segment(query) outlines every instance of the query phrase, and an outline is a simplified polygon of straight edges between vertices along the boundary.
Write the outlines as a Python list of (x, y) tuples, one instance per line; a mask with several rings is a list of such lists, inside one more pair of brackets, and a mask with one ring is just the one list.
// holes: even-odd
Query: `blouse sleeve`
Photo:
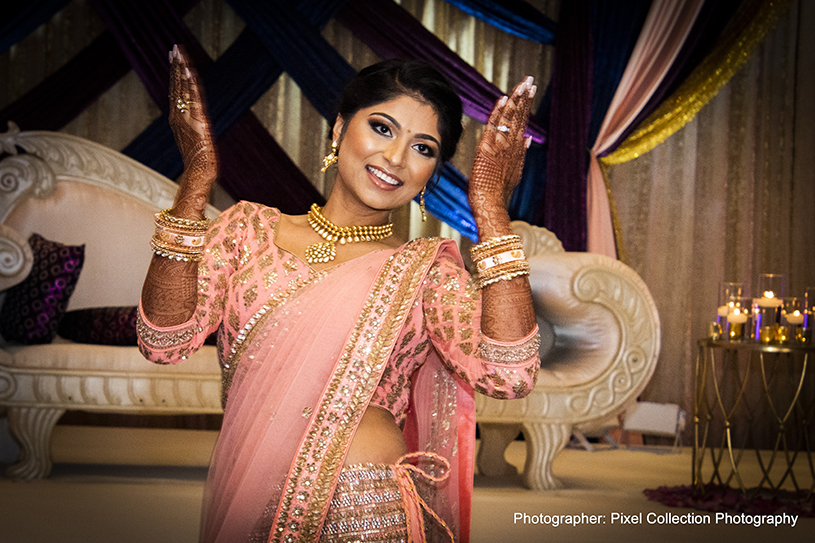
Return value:
[(198, 269), (197, 306), (193, 316), (185, 323), (170, 327), (160, 327), (149, 322), (140, 303), (137, 321), (137, 327), (139, 347), (146, 359), (159, 364), (175, 364), (183, 361), (198, 350), (210, 334), (217, 330), (224, 316), (228, 283), (230, 276), (234, 274), (240, 260), (240, 249), (243, 245), (247, 219), (241, 202), (224, 212), (212, 222), (205, 237), (205, 252)]
[(481, 295), (475, 284), (458, 259), (448, 254), (443, 254), (432, 266), (423, 287), (422, 296), (425, 325), (430, 338), (445, 365), (480, 393), (496, 398), (507, 399), (525, 397), (532, 389), (536, 381), (540, 361), (538, 352), (540, 338), (537, 326), (524, 338), (511, 342), (500, 342), (486, 336), (480, 331), (481, 311)]

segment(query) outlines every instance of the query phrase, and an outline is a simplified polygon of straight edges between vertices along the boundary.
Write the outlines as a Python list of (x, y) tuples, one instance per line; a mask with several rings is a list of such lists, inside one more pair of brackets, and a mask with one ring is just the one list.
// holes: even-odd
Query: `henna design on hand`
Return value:
[(216, 178), (218, 165), (203, 93), (198, 76), (182, 50), (175, 46), (170, 53), (171, 70), (170, 75), (170, 101), (169, 122), (182, 157), (185, 167), (173, 208), (173, 214), (182, 218), (197, 219), (203, 218), (210, 189)]

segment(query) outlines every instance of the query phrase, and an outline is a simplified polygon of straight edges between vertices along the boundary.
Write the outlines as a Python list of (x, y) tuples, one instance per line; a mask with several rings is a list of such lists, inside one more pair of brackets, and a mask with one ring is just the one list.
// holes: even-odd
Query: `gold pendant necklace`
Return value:
[(326, 241), (309, 245), (305, 249), (306, 261), (310, 264), (332, 262), (336, 255), (336, 243), (342, 244), (369, 241), (378, 241), (393, 235), (393, 223), (375, 226), (358, 226), (338, 227), (325, 217), (321, 212), (321, 208), (314, 202), (308, 213), (308, 221), (311, 227)]

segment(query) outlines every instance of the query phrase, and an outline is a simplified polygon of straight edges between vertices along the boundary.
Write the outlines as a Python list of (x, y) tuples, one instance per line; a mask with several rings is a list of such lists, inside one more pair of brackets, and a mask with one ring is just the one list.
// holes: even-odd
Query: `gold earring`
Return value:
[(422, 222), (426, 222), (427, 218), (425, 206), (425, 188), (423, 187), (420, 193), (420, 202), (419, 202), (422, 220)]
[(323, 158), (324, 167), (320, 171), (324, 173), (329, 167), (337, 162), (338, 158), (338, 141), (334, 140), (331, 147), (331, 153)]

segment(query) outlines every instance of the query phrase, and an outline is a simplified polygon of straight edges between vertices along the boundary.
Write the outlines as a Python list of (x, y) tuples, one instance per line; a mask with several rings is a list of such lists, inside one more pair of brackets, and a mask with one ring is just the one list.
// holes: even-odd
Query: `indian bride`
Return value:
[(145, 357), (159, 364), (181, 363), (216, 331), (223, 382), (224, 420), (209, 470), (202, 515), (201, 542), (386, 541), (469, 541), (475, 434), (474, 392), (505, 399), (523, 397), (533, 388), (537, 376), (539, 339), (527, 277), (529, 268), (518, 236), (512, 234), (505, 202), (519, 181), (529, 139), (524, 136), (530, 104), (536, 89), (530, 76), (496, 103), (477, 150), (468, 195), (481, 241), (471, 249), (477, 273), (469, 276), (455, 242), (436, 238), (396, 240), (390, 220), (391, 211), (424, 194), (442, 163), (454, 155), (461, 133), (462, 104), (451, 85), (434, 67), (420, 61), (387, 60), (362, 70), (344, 91), (332, 131), (333, 141), (324, 166), (337, 171), (333, 189), (324, 207), (313, 205), (307, 215), (292, 216), (256, 203), (240, 201), (211, 222), (203, 216), (210, 189), (217, 176), (217, 159), (197, 74), (178, 47), (171, 52), (171, 124), (186, 167), (172, 208), (156, 213), (156, 232), (151, 241), (154, 254), (143, 288), (138, 323), (140, 347)]

